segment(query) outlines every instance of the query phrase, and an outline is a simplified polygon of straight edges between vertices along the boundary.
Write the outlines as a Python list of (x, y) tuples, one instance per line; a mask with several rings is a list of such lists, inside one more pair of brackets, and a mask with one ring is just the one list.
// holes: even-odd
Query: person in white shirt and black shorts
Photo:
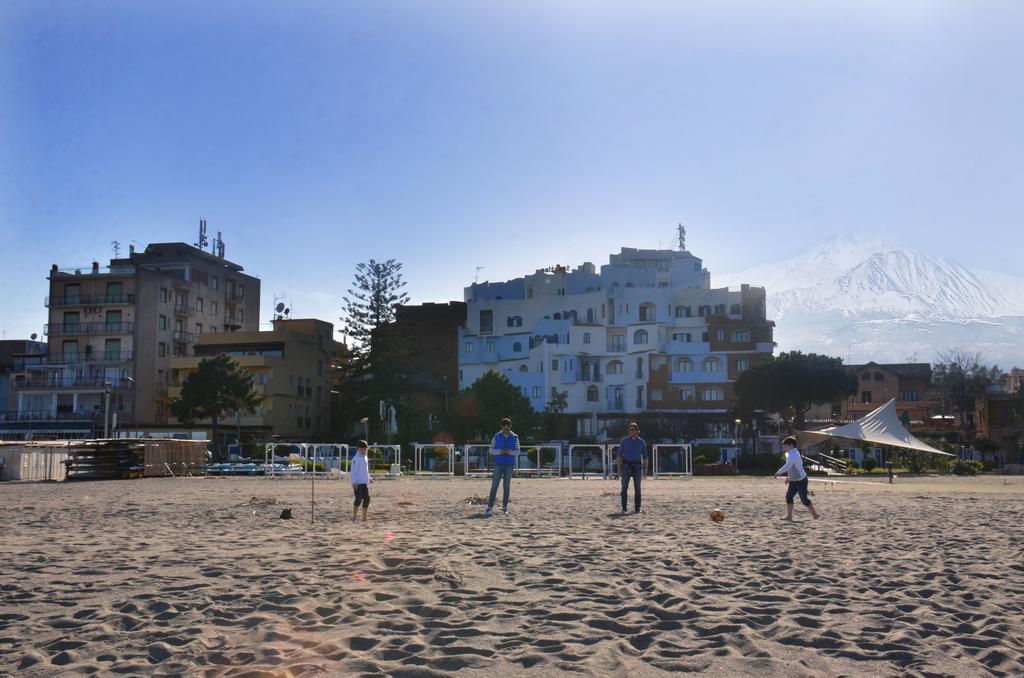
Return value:
[(370, 502), (369, 486), (373, 481), (369, 473), (367, 456), (368, 444), (364, 439), (357, 442), (357, 452), (350, 465), (350, 480), (355, 494), (352, 521), (356, 521), (359, 509), (362, 508), (362, 521), (366, 523), (368, 507)]
[(797, 441), (795, 437), (789, 436), (783, 440), (782, 444), (787, 456), (785, 464), (776, 472), (776, 476), (786, 475), (788, 488), (786, 495), (787, 513), (785, 520), (792, 521), (795, 495), (799, 494), (801, 501), (808, 509), (814, 519), (819, 519), (819, 515), (816, 511), (808, 495), (808, 477), (803, 467), (801, 454), (797, 446)]

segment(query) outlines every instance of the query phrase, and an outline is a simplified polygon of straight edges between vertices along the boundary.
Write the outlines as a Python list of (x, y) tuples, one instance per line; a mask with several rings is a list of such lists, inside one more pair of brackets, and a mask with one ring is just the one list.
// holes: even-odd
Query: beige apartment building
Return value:
[[(107, 267), (93, 261), (91, 267), (63, 269), (54, 264), (49, 273), (48, 322), (44, 328), (49, 353), (41, 364), (31, 366), (12, 380), (12, 403), (19, 413), (28, 413), (28, 430), (42, 435), (66, 437), (88, 437), (119, 428), (158, 428), (169, 424), (168, 391), (172, 358), (192, 355), (198, 337), (229, 332), (255, 331), (259, 327), (260, 280), (244, 273), (239, 264), (180, 242), (148, 245), (142, 253), (130, 248), (129, 257), (111, 259)], [(7, 437), (25, 437), (31, 433), (13, 431)]]
[(251, 374), (256, 391), (263, 397), (263, 404), (257, 411), (223, 422), (226, 437), (232, 441), (241, 432), (243, 438), (285, 438), (299, 441), (325, 438), (328, 433), (330, 424), (332, 363), (345, 346), (333, 339), (333, 324), (315, 319), (276, 319), (273, 331), (248, 331), (202, 335), (194, 347), (194, 355), (173, 358), (170, 363), (171, 375), (169, 396), (177, 396), (186, 377), (206, 358), (221, 354), (229, 355)]

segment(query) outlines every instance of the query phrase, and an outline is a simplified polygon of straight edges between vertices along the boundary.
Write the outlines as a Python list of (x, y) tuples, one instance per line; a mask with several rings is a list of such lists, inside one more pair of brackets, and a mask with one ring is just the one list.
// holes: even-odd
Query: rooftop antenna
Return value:
[(199, 237), (195, 245), (198, 249), (203, 250), (209, 242), (207, 236), (207, 225), (205, 219), (201, 218), (199, 224)]
[(681, 222), (678, 222), (677, 228), (678, 238), (679, 243), (678, 247), (681, 252), (686, 250), (685, 244), (686, 230), (684, 226)]
[(475, 269), (474, 284), (478, 283), (478, 281), (479, 271), (487, 267), (483, 266), (476, 266)]
[(120, 248), (121, 250), (120, 241), (115, 240), (110, 242), (113, 248), (114, 254), (114, 258), (116, 259), (120, 258)]
[(216, 252), (216, 256), (222, 259), (224, 258), (225, 248), (225, 244), (222, 238), (221, 231), (217, 231), (217, 238), (215, 244)]

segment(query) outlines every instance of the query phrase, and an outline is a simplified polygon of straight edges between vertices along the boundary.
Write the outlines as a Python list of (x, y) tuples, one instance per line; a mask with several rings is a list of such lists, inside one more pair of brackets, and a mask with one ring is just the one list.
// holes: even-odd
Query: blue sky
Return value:
[(201, 216), (227, 243), (227, 257), (263, 279), (263, 319), (279, 294), (301, 315), (336, 321), (356, 263), (372, 258), (400, 260), (414, 302), (459, 299), (480, 265), (480, 279), (504, 280), (556, 263), (604, 262), (621, 247), (670, 247), (678, 220), (688, 225), (688, 246), (715, 274), (744, 269), (845, 233), (873, 234), (980, 268), (1016, 274), (1022, 249), (1024, 102), (1022, 87), (1024, 4), (1011, 2), (478, 2), (81, 2), (4, 0), (0, 8), (0, 229), (7, 258), (0, 329), (8, 339), (42, 331), (48, 267), (107, 262), (112, 242), (194, 241)]

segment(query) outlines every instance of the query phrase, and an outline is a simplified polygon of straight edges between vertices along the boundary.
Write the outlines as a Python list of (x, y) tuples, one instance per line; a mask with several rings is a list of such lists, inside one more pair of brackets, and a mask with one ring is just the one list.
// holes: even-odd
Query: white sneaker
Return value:
[(510, 510), (508, 506), (507, 506), (502, 509), (502, 510), (505, 515), (508, 515)]
[(485, 515), (491, 515), (492, 513), (492, 509), (491, 507), (487, 507), (484, 512)]

